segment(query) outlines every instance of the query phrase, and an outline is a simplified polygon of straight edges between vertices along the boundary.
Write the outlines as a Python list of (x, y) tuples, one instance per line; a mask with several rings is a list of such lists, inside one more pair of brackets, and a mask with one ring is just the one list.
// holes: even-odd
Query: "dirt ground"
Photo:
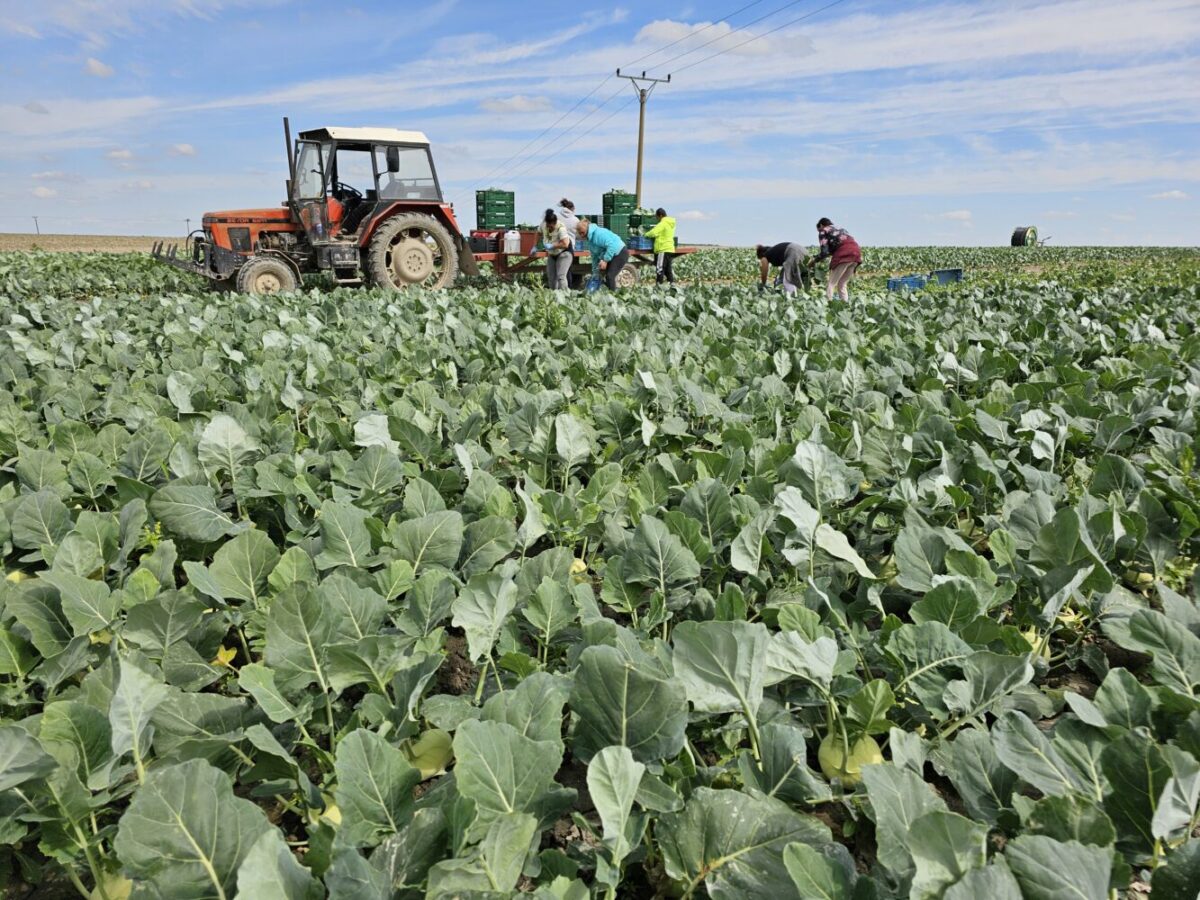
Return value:
[(0, 233), (0, 251), (28, 251), (36, 249), (57, 252), (113, 252), (117, 253), (148, 252), (156, 241), (163, 240), (182, 243), (182, 238), (160, 238), (145, 236), (87, 235)]

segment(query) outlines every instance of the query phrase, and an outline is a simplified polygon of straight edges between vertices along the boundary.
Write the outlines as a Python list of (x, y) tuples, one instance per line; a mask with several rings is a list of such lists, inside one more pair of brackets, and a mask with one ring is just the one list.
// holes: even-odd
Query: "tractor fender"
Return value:
[(397, 201), (373, 213), (365, 226), (361, 229), (361, 233), (357, 240), (358, 245), (362, 248), (369, 246), (371, 239), (378, 228), (396, 214), (415, 214), (426, 215), (436, 220), (449, 231), (450, 235), (457, 240), (461, 240), (461, 233), (454, 219), (446, 213), (441, 204), (431, 201), (427, 202)]
[(263, 249), (256, 251), (252, 256), (247, 256), (243, 265), (251, 259), (258, 257), (270, 257), (278, 259), (284, 262), (292, 271), (296, 278), (298, 285), (303, 283), (301, 271), (295, 260), (289, 254), (273, 249)]

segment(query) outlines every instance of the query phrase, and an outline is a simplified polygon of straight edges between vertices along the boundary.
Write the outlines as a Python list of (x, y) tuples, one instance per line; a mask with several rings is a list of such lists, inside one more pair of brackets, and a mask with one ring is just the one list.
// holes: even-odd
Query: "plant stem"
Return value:
[(86, 900), (91, 900), (91, 894), (83, 884), (73, 869), (68, 865), (64, 865), (63, 867), (73, 885), (82, 897)]

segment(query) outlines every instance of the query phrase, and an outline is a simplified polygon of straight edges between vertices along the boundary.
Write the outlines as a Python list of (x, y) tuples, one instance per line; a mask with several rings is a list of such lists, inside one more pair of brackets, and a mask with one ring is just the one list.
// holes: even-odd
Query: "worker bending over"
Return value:
[(827, 299), (832, 300), (836, 292), (844, 302), (849, 300), (848, 286), (862, 260), (862, 252), (859, 244), (848, 232), (835, 226), (829, 218), (821, 218), (816, 225), (820, 242), (820, 252), (813, 264), (829, 257), (830, 270), (827, 280)]
[(673, 269), (673, 262), (675, 246), (676, 219), (667, 215), (666, 210), (660, 207), (656, 211), (657, 223), (645, 232), (644, 237), (653, 239), (653, 248), (656, 272), (656, 282), (661, 285), (664, 281), (670, 284), (674, 284)]
[(541, 227), (540, 238), (547, 254), (546, 277), (547, 286), (553, 290), (569, 290), (569, 274), (574, 258), (573, 252), (574, 238), (553, 209), (546, 209)]
[(592, 223), (585, 219), (580, 219), (577, 228), (578, 237), (587, 241), (587, 249), (590, 254), (593, 276), (603, 273), (603, 278), (610, 291), (617, 290), (617, 278), (629, 260), (629, 252), (623, 240), (615, 233)]
[(808, 260), (806, 248), (799, 244), (784, 242), (769, 247), (761, 244), (756, 246), (756, 256), (759, 261), (759, 271), (760, 277), (759, 292), (765, 292), (770, 266), (780, 267), (780, 277), (777, 283), (782, 283), (785, 293), (790, 296), (802, 288), (807, 288), (809, 284)]

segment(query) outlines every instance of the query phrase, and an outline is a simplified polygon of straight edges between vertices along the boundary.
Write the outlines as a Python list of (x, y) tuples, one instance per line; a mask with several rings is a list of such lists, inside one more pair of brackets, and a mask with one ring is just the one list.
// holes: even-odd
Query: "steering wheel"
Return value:
[[(334, 182), (333, 189), (334, 196), (341, 200), (348, 199), (359, 200), (363, 200), (363, 194), (355, 188), (343, 182)], [(339, 194), (344, 195), (339, 197)]]

